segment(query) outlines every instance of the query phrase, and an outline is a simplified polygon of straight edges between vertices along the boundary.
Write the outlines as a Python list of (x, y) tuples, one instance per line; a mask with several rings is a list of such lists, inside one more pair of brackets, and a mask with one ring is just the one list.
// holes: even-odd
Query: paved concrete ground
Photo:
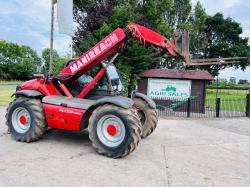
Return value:
[(220, 187), (237, 186), (241, 187), (246, 186), (250, 186), (250, 120), (246, 118), (232, 119), (188, 120), (160, 120), (158, 127), (154, 133), (146, 139), (141, 142), (137, 150), (127, 157), (122, 159), (112, 159), (101, 156), (95, 153), (88, 138), (88, 132), (76, 133), (77, 132), (54, 131), (44, 136), (43, 139), (37, 142), (28, 144), (13, 141), (7, 131), (4, 122), (5, 109), (0, 107), (0, 186), (109, 186), (174, 186), (189, 186), (216, 186)]

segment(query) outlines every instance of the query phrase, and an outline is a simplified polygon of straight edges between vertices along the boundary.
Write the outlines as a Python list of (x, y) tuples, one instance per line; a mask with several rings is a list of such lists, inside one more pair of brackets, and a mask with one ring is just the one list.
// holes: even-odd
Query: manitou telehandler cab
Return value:
[[(129, 39), (134, 38), (140, 41), (146, 46), (154, 46), (162, 56), (170, 55), (176, 58), (181, 58), (188, 63), (189, 60), (188, 45), (188, 36), (187, 32), (181, 33), (175, 33), (171, 41), (163, 36), (149, 29), (135, 23), (131, 23), (124, 29), (118, 28), (77, 59), (70, 62), (67, 65), (59, 74), (54, 76), (45, 74), (41, 77), (28, 81), (17, 87), (16, 92), (12, 95), (16, 98), (9, 105), (6, 116), (6, 123), (13, 138), (18, 141), (25, 142), (30, 142), (35, 141), (41, 138), (47, 128), (81, 131), (88, 128), (89, 133), (89, 137), (98, 153), (114, 158), (123, 157), (134, 151), (142, 137), (145, 138), (153, 132), (157, 125), (157, 117), (156, 106), (153, 100), (143, 94), (136, 92), (133, 93), (131, 98), (124, 97), (124, 87), (115, 67), (113, 63), (118, 55), (127, 46)], [(97, 66), (101, 68), (95, 75), (91, 74), (91, 70)], [(98, 81), (102, 79), (107, 81)]]

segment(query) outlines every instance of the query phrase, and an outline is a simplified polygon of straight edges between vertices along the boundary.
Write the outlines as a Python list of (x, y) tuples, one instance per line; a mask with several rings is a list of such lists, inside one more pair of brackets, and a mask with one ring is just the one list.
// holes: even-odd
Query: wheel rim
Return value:
[(104, 115), (99, 121), (97, 125), (97, 135), (100, 141), (105, 145), (109, 147), (116, 147), (120, 145), (124, 139), (125, 137), (125, 128), (124, 124), (121, 119), (116, 116), (112, 115)]
[(13, 127), (14, 128), (16, 132), (21, 133), (25, 133), (29, 130), (31, 123), (31, 118), (30, 113), (27, 111), (28, 110), (22, 107), (19, 107), (15, 109), (12, 114), (12, 120), (11, 118)]

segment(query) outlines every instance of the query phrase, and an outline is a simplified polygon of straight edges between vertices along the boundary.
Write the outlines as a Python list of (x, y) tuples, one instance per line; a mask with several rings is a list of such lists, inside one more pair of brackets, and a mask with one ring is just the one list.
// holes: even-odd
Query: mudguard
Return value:
[(134, 103), (135, 102), (131, 99), (126, 97), (118, 96), (108, 96), (97, 100), (96, 101), (93, 105), (89, 107), (85, 113), (80, 125), (82, 130), (86, 128), (87, 128), (88, 124), (89, 117), (90, 117), (92, 113), (95, 109), (96, 108), (101, 105), (106, 104), (111, 104), (127, 109), (132, 107)]
[(38, 91), (34, 90), (20, 90), (22, 91), (18, 91), (11, 95), (13, 96), (10, 97), (16, 96), (20, 96), (33, 97), (41, 97), (44, 95)]
[(108, 103), (109, 104), (113, 104), (117, 106), (119, 106), (123, 108), (127, 109), (133, 106), (134, 103), (132, 99), (126, 97), (118, 96), (108, 96), (97, 100), (94, 104), (94, 106), (97, 106)]
[(146, 95), (138, 92), (135, 92), (132, 97), (135, 97), (140, 98), (147, 102), (150, 107), (154, 109), (156, 108), (156, 105), (154, 101)]

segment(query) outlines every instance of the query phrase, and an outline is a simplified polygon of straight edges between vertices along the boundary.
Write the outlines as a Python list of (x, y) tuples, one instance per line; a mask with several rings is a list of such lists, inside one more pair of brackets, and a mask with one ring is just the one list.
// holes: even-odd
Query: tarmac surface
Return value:
[(147, 138), (141, 141), (138, 147), (133, 153), (126, 157), (121, 159), (111, 159), (97, 154), (92, 147), (86, 131), (80, 132), (52, 131), (44, 135), (42, 139), (33, 143), (25, 143), (15, 142), (7, 132), (7, 128), (5, 125), (5, 108), (0, 106), (0, 187), (37, 186), (110, 186), (140, 186), (145, 187), (149, 186), (194, 187), (216, 186), (220, 187), (239, 186), (239, 187), (250, 186), (250, 119), (246, 118), (228, 119), (202, 119), (172, 120), (164, 119), (160, 120), (157, 128), (154, 133)]

